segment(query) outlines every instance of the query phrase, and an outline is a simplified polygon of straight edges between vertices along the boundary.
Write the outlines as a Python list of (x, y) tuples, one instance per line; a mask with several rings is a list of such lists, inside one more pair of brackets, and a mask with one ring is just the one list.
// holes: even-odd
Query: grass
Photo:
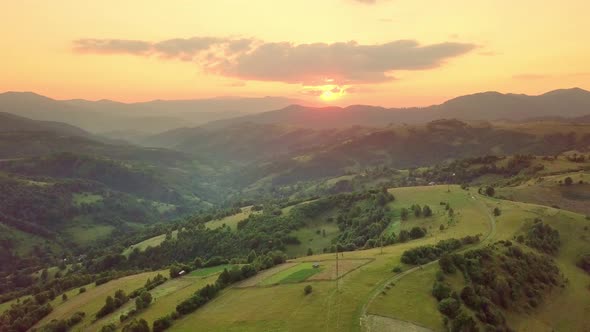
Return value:
[(215, 274), (220, 273), (225, 269), (229, 269), (228, 270), (232, 269), (234, 265), (228, 264), (224, 264), (226, 265), (221, 265), (210, 267), (203, 268), (195, 270), (189, 273), (189, 276), (196, 277), (204, 277)]
[[(138, 249), (139, 251), (143, 251), (149, 247), (155, 247), (159, 246), (162, 242), (164, 242), (166, 238), (166, 234), (162, 234), (145, 240), (136, 244), (130, 246), (124, 250), (122, 254), (126, 256), (130, 256), (129, 255), (133, 250)], [(172, 238), (176, 238), (178, 231), (176, 231), (178, 230), (172, 231)]]
[(435, 264), (429, 266), (422, 270), (415, 272), (410, 276), (401, 279), (393, 286), (384, 294), (380, 294), (370, 307), (367, 313), (413, 322), (419, 322), (421, 325), (436, 331), (444, 331), (443, 317), (437, 309), (437, 300), (431, 295), (432, 284), (439, 265)]
[(250, 214), (255, 213), (261, 213), (261, 211), (252, 211), (252, 206), (241, 208), (241, 212), (233, 215), (228, 216), (223, 218), (210, 221), (205, 224), (206, 227), (210, 229), (216, 229), (225, 226), (229, 227), (231, 230), (235, 231), (237, 228), (237, 224), (241, 221), (247, 219)]
[[(310, 223), (310, 225), (291, 232), (290, 235), (297, 237), (301, 243), (297, 245), (287, 245), (286, 250), (287, 255), (291, 257), (298, 257), (307, 255), (308, 248), (311, 248), (313, 253), (322, 253), (324, 248), (330, 248), (332, 244), (332, 240), (337, 237), (340, 232), (335, 221), (330, 223), (324, 221), (317, 223)], [(322, 231), (325, 231), (326, 236), (323, 236)]]
[(313, 263), (308, 262), (298, 264), (288, 269), (279, 272), (262, 281), (259, 285), (264, 286), (286, 283), (291, 283), (300, 282), (305, 280), (313, 275), (322, 271), (324, 269), (318, 268), (313, 268)]
[[(562, 209), (570, 210), (578, 213), (590, 215), (590, 183), (590, 173), (586, 172), (570, 172), (568, 173), (543, 177), (542, 179), (536, 178), (514, 187), (506, 187), (498, 189), (498, 196), (506, 197), (512, 200), (550, 206), (557, 206)], [(571, 177), (575, 183), (567, 187), (558, 183), (567, 177)], [(584, 184), (579, 184), (580, 179), (584, 181)]]
[(159, 273), (165, 275), (168, 271), (157, 271), (153, 272), (147, 272), (120, 278), (99, 286), (88, 285), (86, 293), (78, 294), (78, 289), (74, 289), (68, 292), (69, 299), (65, 302), (62, 302), (60, 295), (51, 303), (54, 309), (51, 313), (40, 321), (35, 327), (39, 327), (48, 323), (53, 319), (66, 319), (72, 316), (75, 312), (80, 311), (85, 312), (86, 316), (82, 322), (76, 327), (85, 330), (89, 326), (100, 308), (104, 305), (107, 296), (112, 296), (116, 291), (120, 289), (126, 292), (127, 294), (134, 290), (143, 286), (148, 278), (153, 278)]
[(111, 232), (115, 230), (115, 227), (111, 225), (99, 224), (93, 223), (91, 217), (87, 216), (78, 216), (73, 219), (69, 226), (65, 229), (65, 233), (69, 235), (74, 242), (80, 245), (87, 245), (97, 240), (105, 238), (110, 236)]

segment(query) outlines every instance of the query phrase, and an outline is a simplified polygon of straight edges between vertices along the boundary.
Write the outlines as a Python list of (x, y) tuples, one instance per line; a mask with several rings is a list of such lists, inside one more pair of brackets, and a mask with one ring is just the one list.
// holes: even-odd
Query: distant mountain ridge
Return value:
[(439, 105), (419, 108), (387, 108), (363, 105), (356, 105), (345, 107), (335, 107), (317, 108), (293, 105), (279, 110), (222, 120), (215, 121), (206, 125), (206, 127), (222, 127), (240, 122), (248, 122), (269, 124), (278, 123), (285, 125), (305, 127), (318, 129), (325, 128), (342, 128), (356, 125), (367, 126), (385, 126), (392, 123), (407, 123), (411, 124), (424, 123), (438, 119), (453, 118), (465, 121), (481, 120), (488, 121), (502, 120), (519, 121), (531, 118), (554, 117), (582, 117), (590, 114), (590, 92), (579, 88), (555, 90), (538, 96), (532, 96), (521, 94), (504, 94), (497, 92), (486, 92), (458, 97), (447, 101)]
[(98, 133), (122, 131), (140, 131), (146, 133), (156, 133), (184, 126), (195, 126), (216, 120), (282, 108), (294, 103), (302, 103), (301, 100), (279, 97), (247, 98), (236, 97), (186, 100), (156, 100), (148, 102), (124, 103), (108, 100), (90, 101), (78, 99), (68, 100), (57, 100), (30, 92), (8, 92), (0, 94), (0, 112), (6, 112), (38, 120), (65, 122), (77, 126), (94, 133)]

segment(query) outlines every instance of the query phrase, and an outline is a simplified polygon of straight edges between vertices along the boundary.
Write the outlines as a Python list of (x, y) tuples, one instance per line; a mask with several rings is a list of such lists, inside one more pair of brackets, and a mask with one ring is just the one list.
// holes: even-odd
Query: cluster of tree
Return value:
[(410, 229), (410, 231), (405, 230), (401, 230), (397, 239), (397, 242), (403, 243), (412, 240), (424, 237), (426, 235), (427, 231), (426, 229), (422, 227), (415, 226)]
[[(472, 158), (460, 159), (447, 164), (440, 164), (423, 171), (419, 175), (430, 181), (445, 183), (468, 183), (476, 179), (481, 176), (491, 174), (500, 175), (506, 178), (511, 177), (523, 172), (534, 174), (543, 169), (543, 165), (532, 165), (535, 159), (535, 155), (527, 155), (517, 154), (510, 157), (490, 155)], [(499, 161), (508, 159), (504, 166), (499, 166)]]
[(586, 156), (581, 154), (579, 155), (576, 153), (567, 156), (567, 160), (572, 162), (581, 163), (585, 162), (587, 160)]
[(28, 298), (21, 302), (14, 304), (0, 316), (0, 331), (7, 331), (11, 332), (16, 331), (26, 331), (47, 315), (52, 311), (52, 306), (45, 300), (38, 301), (36, 298)]
[(133, 309), (127, 313), (125, 314), (121, 314), (119, 318), (121, 323), (127, 320), (141, 311), (149, 307), (152, 302), (152, 297), (151, 293), (148, 292), (144, 290), (144, 291), (139, 294), (141, 295), (136, 296), (135, 299), (135, 309)]
[(439, 241), (436, 245), (431, 245), (421, 246), (406, 250), (402, 253), (401, 261), (406, 264), (417, 265), (421, 265), (438, 259), (444, 254), (449, 253), (462, 247), (462, 246), (479, 242), (479, 236), (468, 236), (460, 239), (448, 239)]
[(392, 221), (393, 215), (387, 204), (396, 199), (385, 188), (381, 190), (370, 190), (362, 193), (342, 194), (329, 197), (330, 208), (336, 209), (337, 212), (336, 221), (341, 232), (335, 240), (335, 246), (348, 250), (355, 250), (359, 248), (369, 248), (393, 243), (395, 237), (382, 238), (382, 234)]
[(57, 320), (53, 320), (49, 323), (39, 329), (39, 331), (44, 332), (65, 332), (67, 331), (83, 320), (85, 316), (85, 312), (75, 312), (70, 318), (66, 319)]
[(560, 240), (559, 232), (548, 224), (543, 223), (540, 219), (536, 219), (523, 237), (520, 236), (516, 239), (520, 242), (524, 242), (528, 246), (536, 249), (544, 253), (555, 255), (558, 251), (561, 243)]
[[(525, 307), (536, 307), (542, 299), (544, 293), (561, 282), (559, 270), (553, 261), (537, 254), (523, 251), (518, 247), (504, 241), (504, 248), (488, 248), (473, 250), (463, 254), (457, 254), (445, 255), (446, 258), (439, 261), (440, 268), (444, 273), (437, 274), (437, 279), (434, 283), (432, 291), (433, 296), (439, 301), (439, 311), (445, 315), (445, 323), (449, 324), (450, 331), (478, 331), (476, 321), (460, 306), (465, 305), (475, 313), (475, 317), (489, 330), (509, 330), (502, 310), (521, 309)], [(463, 274), (467, 284), (460, 292), (454, 291), (449, 284), (445, 282), (445, 274), (454, 273), (458, 270)]]
[(104, 306), (96, 313), (96, 319), (101, 318), (113, 312), (119, 308), (124, 304), (128, 302), (129, 298), (123, 290), (117, 290), (114, 295), (114, 299), (111, 295), (106, 298)]
[(149, 291), (162, 284), (167, 281), (167, 278), (161, 275), (162, 274), (157, 274), (153, 279), (148, 278), (144, 286), (140, 288), (136, 289), (129, 294), (129, 298), (135, 298), (141, 294)]

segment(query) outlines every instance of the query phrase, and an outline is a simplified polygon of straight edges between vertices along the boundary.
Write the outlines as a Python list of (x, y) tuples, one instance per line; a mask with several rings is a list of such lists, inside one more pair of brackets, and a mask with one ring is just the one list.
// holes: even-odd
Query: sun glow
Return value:
[(341, 87), (334, 85), (329, 85), (325, 86), (319, 87), (319, 90), (322, 91), (319, 98), (326, 102), (328, 102), (336, 100), (342, 97), (345, 93), (345, 89)]

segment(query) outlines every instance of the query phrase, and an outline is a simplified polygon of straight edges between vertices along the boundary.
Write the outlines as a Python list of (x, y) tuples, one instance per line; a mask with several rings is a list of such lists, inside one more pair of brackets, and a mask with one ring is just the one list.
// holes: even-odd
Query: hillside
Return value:
[(73, 136), (78, 136), (87, 137), (91, 134), (74, 126), (63, 123), (50, 121), (38, 121), (8, 113), (0, 112), (0, 132), (16, 132), (20, 131), (37, 132), (50, 132), (62, 135)]
[[(561, 245), (554, 259), (559, 270), (568, 281), (562, 287), (554, 287), (553, 291), (537, 295), (540, 300), (535, 306), (500, 308), (508, 326), (518, 330), (548, 331), (554, 329), (570, 331), (583, 329), (584, 321), (578, 318), (590, 305), (583, 296), (590, 281), (590, 276), (576, 266), (578, 253), (590, 251), (590, 242), (575, 234), (584, 233), (588, 222), (580, 215), (545, 207), (494, 199), (452, 186), (449, 194), (446, 186), (393, 188), (389, 192), (397, 198), (387, 206), (398, 216), (393, 221), (396, 234), (416, 226), (427, 228), (426, 237), (378, 248), (350, 251), (339, 254), (339, 271), (336, 276), (334, 253), (323, 254), (298, 258), (276, 267), (261, 271), (253, 277), (229, 286), (202, 307), (173, 321), (169, 331), (183, 331), (196, 324), (209, 331), (223, 331), (236, 328), (245, 331), (257, 331), (266, 329), (323, 331), (392, 330), (403, 327), (427, 331), (444, 331), (443, 314), (438, 311), (436, 298), (432, 296), (432, 286), (437, 280), (438, 261), (419, 268), (402, 260), (407, 250), (439, 243), (443, 240), (481, 234), (480, 243), (464, 245), (457, 253), (468, 255), (476, 249), (493, 248), (498, 254), (502, 253), (508, 240), (530, 255), (540, 255), (535, 249), (513, 241), (519, 235), (526, 234), (537, 218), (559, 231)], [(150, 326), (158, 318), (174, 310), (176, 305), (208, 282), (212, 283), (227, 265), (216, 268), (199, 268), (185, 276), (167, 281), (151, 291), (156, 300), (149, 307), (134, 314), (133, 318), (146, 320)], [(70, 293), (69, 300), (62, 303), (54, 302), (56, 309), (38, 325), (42, 325), (53, 319), (65, 319), (81, 308), (91, 317), (97, 311), (107, 295), (120, 288), (129, 293), (155, 274), (139, 274), (110, 282), (107, 291), (98, 292), (106, 286), (91, 287), (83, 294)], [(118, 321), (118, 315), (131, 313), (132, 304), (128, 304), (94, 323), (91, 319), (83, 319), (78, 328), (96, 332), (105, 324), (112, 323), (119, 328), (126, 324)], [(433, 207), (433, 217), (412, 217), (405, 221), (399, 219), (399, 211), (416, 203)], [(465, 282), (459, 273), (444, 275), (444, 281), (460, 291)], [(482, 324), (471, 310), (463, 304), (463, 311), (475, 320), (476, 326)], [(448, 203), (454, 211), (452, 218), (448, 213), (440, 201)], [(502, 211), (500, 216), (493, 217), (490, 212), (494, 207)], [(302, 289), (308, 285), (312, 286), (312, 293), (306, 296)], [(564, 303), (577, 303), (574, 307), (564, 310)], [(318, 264), (319, 268), (311, 267), (312, 263)]]

